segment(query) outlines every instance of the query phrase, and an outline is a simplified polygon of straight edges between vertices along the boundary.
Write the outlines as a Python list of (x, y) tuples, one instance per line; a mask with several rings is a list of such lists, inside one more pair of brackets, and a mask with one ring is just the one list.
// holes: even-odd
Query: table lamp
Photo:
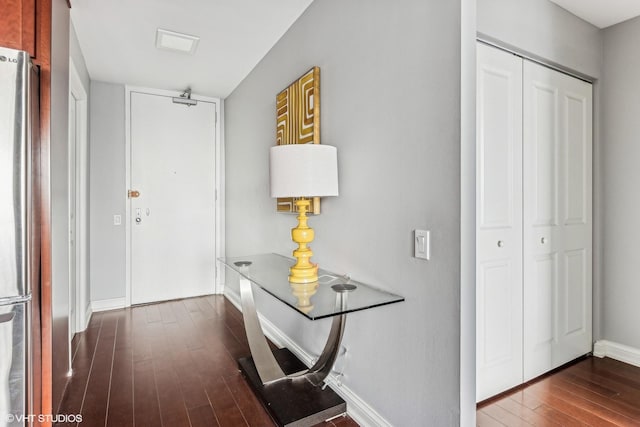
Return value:
[(295, 201), (298, 212), (298, 226), (291, 231), (292, 239), (299, 247), (292, 252), (297, 261), (290, 269), (289, 282), (294, 283), (312, 283), (318, 280), (317, 272), (318, 266), (310, 261), (313, 252), (308, 245), (314, 238), (314, 230), (307, 225), (307, 213), (310, 203), (309, 198), (315, 197), (338, 196), (337, 149), (333, 146), (317, 144), (290, 144), (271, 147), (270, 152), (270, 183), (271, 197), (275, 198), (284, 197), (300, 198)]

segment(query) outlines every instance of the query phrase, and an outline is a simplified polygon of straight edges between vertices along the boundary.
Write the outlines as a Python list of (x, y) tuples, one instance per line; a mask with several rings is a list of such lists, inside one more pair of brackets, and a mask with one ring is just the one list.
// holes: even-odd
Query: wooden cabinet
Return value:
[(2, 21), (2, 25), (0, 25), (0, 45), (11, 48), (28, 51), (33, 58), (37, 56), (37, 49), (36, 36), (37, 32), (36, 7), (36, 0), (0, 0), (0, 8), (3, 12)]

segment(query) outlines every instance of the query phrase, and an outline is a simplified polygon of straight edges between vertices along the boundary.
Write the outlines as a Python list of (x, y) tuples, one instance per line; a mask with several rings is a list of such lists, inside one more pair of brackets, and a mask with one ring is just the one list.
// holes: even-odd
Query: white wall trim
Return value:
[(70, 131), (76, 132), (75, 145), (75, 165), (68, 165), (75, 168), (76, 186), (75, 191), (76, 215), (76, 271), (69, 274), (75, 274), (75, 295), (76, 321), (73, 329), (76, 333), (83, 331), (88, 321), (85, 301), (89, 301), (88, 264), (87, 252), (88, 244), (88, 155), (88, 95), (83, 85), (73, 59), (69, 57), (69, 102), (76, 102), (76, 129)]
[(126, 301), (124, 297), (109, 299), (102, 300), (98, 300), (92, 301), (90, 305), (90, 309), (91, 313), (126, 308)]
[[(326, 379), (326, 383), (339, 395), (347, 402), (347, 412), (351, 418), (363, 427), (393, 427), (393, 425), (386, 420), (373, 408), (348, 387), (342, 383), (331, 373)], [(264, 333), (273, 343), (280, 347), (286, 347), (308, 366), (312, 365), (314, 357), (307, 352), (260, 313), (258, 311), (258, 317)], [(240, 298), (237, 293), (226, 287), (224, 291), (224, 295), (238, 310), (242, 311)]]
[[(216, 258), (226, 256), (225, 223), (225, 208), (226, 204), (225, 185), (225, 141), (224, 124), (225, 120), (224, 107), (224, 100), (220, 100), (218, 104), (217, 113), (216, 137), (218, 142), (215, 149), (217, 178), (216, 179), (216, 222), (215, 226), (216, 238), (216, 243), (215, 250)], [(216, 294), (223, 294), (225, 286), (225, 275), (226, 269), (214, 259), (216, 281), (214, 289)]]
[[(215, 153), (216, 180), (215, 185), (216, 196), (215, 205), (215, 252), (214, 257), (211, 261), (215, 268), (214, 279), (214, 293), (222, 293), (224, 288), (224, 268), (220, 268), (216, 260), (225, 255), (225, 242), (224, 238), (225, 222), (225, 199), (224, 195), (225, 181), (225, 158), (223, 134), (224, 103), (222, 99), (192, 94), (192, 99), (214, 103), (216, 107), (216, 115), (215, 130), (216, 134)], [(123, 197), (127, 197), (127, 190), (131, 188), (131, 93), (135, 92), (172, 97), (179, 97), (182, 92), (126, 85), (125, 90), (125, 182), (126, 188), (123, 189)], [(126, 199), (124, 220), (126, 237), (125, 244), (125, 306), (131, 306), (132, 302), (131, 281), (131, 213), (130, 200)]]
[(635, 348), (621, 344), (605, 340), (600, 340), (595, 343), (593, 352), (594, 356), (601, 358), (607, 357), (626, 363), (639, 367), (640, 367), (640, 349)]

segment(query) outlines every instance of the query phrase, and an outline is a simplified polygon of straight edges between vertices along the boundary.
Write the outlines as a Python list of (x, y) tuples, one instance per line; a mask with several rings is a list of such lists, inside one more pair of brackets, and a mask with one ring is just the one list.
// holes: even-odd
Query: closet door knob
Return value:
[(502, 247), (504, 246), (504, 242), (501, 240), (500, 239), (497, 243), (497, 246), (501, 248)]
[(545, 244), (546, 243), (546, 239), (547, 238), (543, 237), (541, 239), (541, 244)]

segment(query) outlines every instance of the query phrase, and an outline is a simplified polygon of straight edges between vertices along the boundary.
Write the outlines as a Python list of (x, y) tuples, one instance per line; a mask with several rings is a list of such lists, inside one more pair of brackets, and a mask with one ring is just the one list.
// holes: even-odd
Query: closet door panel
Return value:
[[(591, 204), (591, 149), (591, 85), (540, 65), (524, 61), (523, 177), (524, 199), (523, 209), (524, 263), (524, 380), (526, 381), (591, 351), (591, 237), (592, 233)], [(540, 273), (539, 262), (547, 257), (555, 266), (544, 273)]]
[(524, 113), (533, 121), (533, 128), (534, 134), (530, 136), (530, 156), (531, 167), (526, 169), (525, 174), (532, 182), (533, 200), (533, 225), (536, 227), (553, 226), (557, 224), (557, 196), (558, 190), (557, 186), (558, 176), (557, 164), (558, 152), (558, 131), (557, 114), (558, 94), (556, 89), (539, 82), (531, 88), (533, 98), (531, 108)]
[(522, 168), (522, 60), (514, 55), (483, 45), (478, 44), (477, 87), (477, 233), (476, 247), (477, 261), (477, 399), (482, 400), (519, 384), (522, 380)]
[(564, 278), (561, 299), (562, 317), (559, 321), (559, 330), (558, 343), (556, 347), (554, 365), (559, 366), (575, 358), (592, 351), (592, 184), (592, 85), (583, 81), (560, 74), (562, 85), (562, 152), (564, 157), (562, 230), (564, 262)]

